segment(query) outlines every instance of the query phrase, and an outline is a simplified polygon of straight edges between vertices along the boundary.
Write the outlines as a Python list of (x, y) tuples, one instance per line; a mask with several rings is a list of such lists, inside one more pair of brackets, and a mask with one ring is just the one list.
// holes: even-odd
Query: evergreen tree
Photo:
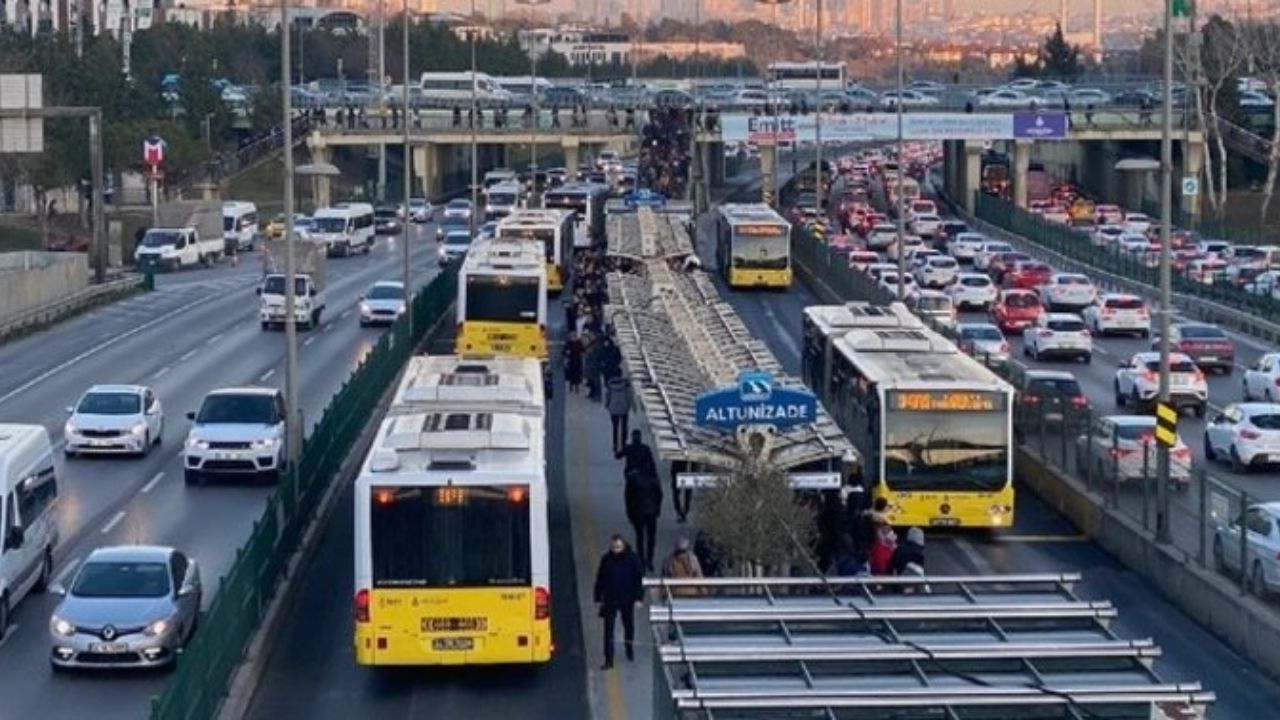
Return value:
[(1053, 33), (1046, 38), (1041, 49), (1038, 63), (1041, 77), (1067, 81), (1071, 81), (1082, 75), (1084, 70), (1080, 55), (1080, 47), (1071, 45), (1066, 41), (1061, 24), (1057, 24)]

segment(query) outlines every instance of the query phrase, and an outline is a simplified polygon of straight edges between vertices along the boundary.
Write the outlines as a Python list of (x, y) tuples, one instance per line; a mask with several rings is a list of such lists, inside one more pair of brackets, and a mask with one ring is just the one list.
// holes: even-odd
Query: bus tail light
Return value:
[(544, 587), (535, 587), (535, 620), (545, 620), (549, 619), (551, 597), (548, 589)]
[(370, 619), (370, 598), (368, 589), (361, 589), (356, 593), (354, 602), (355, 606), (355, 619), (357, 623), (368, 623)]

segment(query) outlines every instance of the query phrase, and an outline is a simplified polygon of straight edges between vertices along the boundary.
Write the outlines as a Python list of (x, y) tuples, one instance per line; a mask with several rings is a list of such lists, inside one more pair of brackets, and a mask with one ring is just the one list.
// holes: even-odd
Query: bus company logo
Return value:
[(772, 396), (773, 385), (771, 376), (768, 372), (754, 371), (745, 371), (740, 374), (738, 381), (739, 389), (739, 396), (742, 402), (748, 403), (753, 402), (767, 402)]

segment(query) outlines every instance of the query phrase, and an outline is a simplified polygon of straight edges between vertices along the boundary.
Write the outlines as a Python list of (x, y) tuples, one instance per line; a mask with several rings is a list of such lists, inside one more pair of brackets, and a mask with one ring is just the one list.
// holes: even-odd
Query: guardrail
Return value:
[(75, 314), (133, 292), (153, 289), (152, 280), (146, 275), (130, 274), (123, 277), (89, 286), (55, 302), (27, 310), (12, 316), (0, 318), (0, 342), (14, 335), (48, 325), (64, 317)]
[(412, 324), (403, 316), (384, 334), (334, 396), (304, 443), (296, 465), (285, 472), (246, 542), (239, 549), (230, 570), (220, 580), (218, 589), (161, 695), (153, 700), (150, 715), (153, 720), (207, 720), (215, 715), (249, 643), (285, 573), (289, 561), (344, 462), (379, 401), (418, 346), (455, 300), (456, 268), (450, 267), (440, 273), (413, 298)]

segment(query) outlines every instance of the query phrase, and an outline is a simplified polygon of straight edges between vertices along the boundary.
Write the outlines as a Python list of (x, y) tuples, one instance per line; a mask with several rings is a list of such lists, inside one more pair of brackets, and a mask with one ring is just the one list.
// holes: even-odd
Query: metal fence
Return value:
[(338, 476), (339, 469), (369, 421), (381, 397), (418, 346), (454, 301), (456, 290), (456, 269), (448, 268), (413, 298), (412, 325), (406, 316), (397, 321), (345, 381), (307, 437), (296, 465), (284, 474), (277, 489), (272, 493), (247, 542), (239, 548), (229, 572), (220, 578), (218, 590), (161, 695), (151, 703), (152, 720), (202, 720), (214, 717), (237, 667), (283, 577), (286, 565), (315, 516), (323, 496)]
[[(1152, 428), (1127, 428), (1109, 418), (1128, 414), (1154, 417), (1154, 408), (1128, 398), (1120, 412), (1107, 412), (1090, 406), (1086, 397), (1047, 387), (1028, 383), (1025, 366), (1015, 358), (975, 355), (979, 360), (1018, 389), (1014, 413), (1015, 441), (1046, 465), (1075, 478), (1102, 497), (1108, 508), (1123, 513), (1154, 533), (1158, 506), (1157, 453)], [(1244, 592), (1263, 594), (1260, 574), (1277, 556), (1277, 549), (1247, 542), (1250, 533), (1242, 533), (1250, 506), (1260, 502), (1214, 473), (1211, 467), (1193, 462), (1191, 450), (1182, 445), (1170, 451), (1169, 527), (1172, 540), (1187, 560), (1232, 577)], [(799, 228), (793, 235), (793, 260), (813, 280), (821, 296), (846, 301), (860, 300), (887, 304), (897, 298), (864, 272), (850, 266), (846, 256)], [(956, 329), (923, 317), (938, 333), (957, 341)]]

